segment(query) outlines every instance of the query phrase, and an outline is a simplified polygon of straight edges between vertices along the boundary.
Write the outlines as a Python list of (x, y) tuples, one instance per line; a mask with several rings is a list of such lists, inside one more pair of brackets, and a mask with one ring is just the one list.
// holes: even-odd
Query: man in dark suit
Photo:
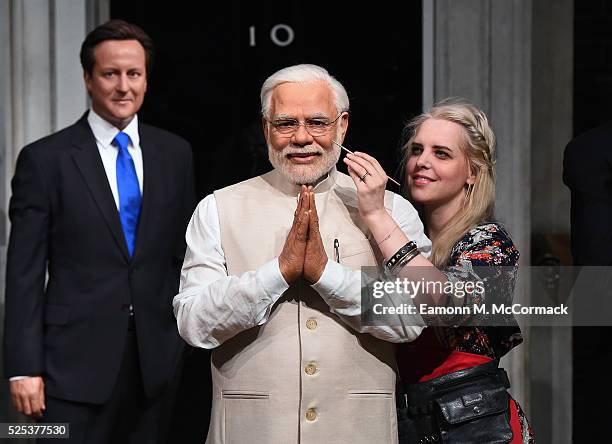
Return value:
[[(573, 266), (612, 266), (612, 121), (576, 137), (567, 145), (564, 156), (563, 179), (571, 191), (571, 245)], [(612, 366), (612, 345), (610, 341), (611, 327), (573, 327), (573, 371), (574, 375), (573, 396), (573, 409), (575, 437), (583, 442), (601, 442), (602, 429), (592, 424), (605, 424), (608, 420), (608, 409), (609, 401), (612, 396), (612, 388), (593, 376)], [(583, 312), (582, 319), (588, 319), (589, 310), (597, 310), (585, 300), (574, 308)]]
[(571, 246), (574, 265), (596, 265), (605, 266), (612, 265), (612, 121), (577, 137), (568, 144), (565, 151), (563, 177), (565, 184), (571, 189)]
[(194, 197), (191, 148), (187, 142), (175, 135), (139, 122), (136, 114), (143, 102), (154, 53), (151, 39), (138, 27), (115, 19), (96, 28), (86, 38), (80, 51), (85, 83), (91, 99), (91, 108), (77, 123), (25, 147), (18, 157), (9, 210), (11, 223), (6, 282), (5, 361), (13, 403), (18, 411), (47, 422), (70, 422), (71, 442), (156, 442), (169, 415), (162, 415), (183, 346), (172, 312), (172, 298), (178, 291), (178, 281), (185, 248), (184, 232), (194, 207)]

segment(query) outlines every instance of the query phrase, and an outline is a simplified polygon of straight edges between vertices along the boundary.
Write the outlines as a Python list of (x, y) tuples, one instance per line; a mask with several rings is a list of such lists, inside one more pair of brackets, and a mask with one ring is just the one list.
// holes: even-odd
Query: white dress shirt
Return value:
[[(217, 205), (214, 195), (210, 194), (199, 203), (190, 222), (186, 234), (187, 250), (182, 270), (179, 293), (173, 300), (174, 311), (181, 336), (192, 346), (210, 349), (220, 346), (220, 342), (215, 336), (215, 332), (223, 331), (225, 338), (257, 325), (265, 324), (269, 316), (273, 305), (289, 287), (281, 274), (278, 259), (274, 259), (256, 269), (237, 276), (228, 276), (225, 264), (225, 257), (222, 247)], [(358, 318), (361, 311), (361, 272), (355, 271), (329, 259), (319, 281), (312, 286), (328, 304), (331, 311), (344, 320)], [(392, 216), (404, 233), (419, 246), (419, 250), (427, 257), (431, 251), (431, 243), (424, 233), (417, 213), (410, 203), (400, 196), (395, 195)], [(401, 326), (359, 326), (350, 324), (357, 330), (390, 342), (402, 342), (415, 338)], [(198, 267), (198, 273), (188, 273), (191, 267)]]
[[(119, 208), (119, 198), (116, 171), (116, 162), (119, 148), (112, 144), (113, 138), (121, 131), (98, 115), (93, 109), (90, 109), (87, 119), (89, 125), (93, 132), (102, 161), (117, 208)], [(128, 135), (130, 139), (128, 146), (128, 151), (133, 159), (140, 189), (141, 195), (143, 191), (143, 183), (144, 177), (142, 151), (139, 144), (138, 119), (137, 115), (134, 115), (133, 119), (122, 131)]]

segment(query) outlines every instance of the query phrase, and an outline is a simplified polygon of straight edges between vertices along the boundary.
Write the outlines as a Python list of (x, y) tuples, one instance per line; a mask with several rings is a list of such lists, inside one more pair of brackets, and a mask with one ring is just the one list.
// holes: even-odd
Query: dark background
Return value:
[[(574, 0), (574, 7), (574, 128), (574, 137), (579, 135), (610, 120), (612, 116), (610, 101), (612, 97), (612, 3), (604, 0)], [(610, 441), (602, 438), (607, 432), (606, 423), (609, 419), (609, 401), (612, 397), (612, 388), (609, 383), (601, 380), (597, 375), (612, 368), (612, 327), (573, 327), (573, 438), (576, 443), (605, 442)], [(602, 146), (601, 150), (611, 150), (612, 146)], [(592, 265), (609, 265), (607, 264), (588, 264)]]
[[(122, 1), (112, 0), (110, 16), (138, 24), (154, 39), (157, 52), (156, 66), (150, 76), (146, 99), (139, 116), (142, 121), (167, 129), (187, 139), (193, 146), (197, 192), (199, 199), (219, 188), (270, 171), (261, 125), (259, 94), (263, 81), (278, 69), (298, 63), (311, 63), (323, 66), (346, 87), (351, 102), (350, 123), (345, 145), (350, 148), (365, 151), (377, 157), (389, 174), (394, 174), (398, 164), (400, 137), (404, 123), (421, 111), (422, 70), (421, 1), (402, 2), (400, 10), (394, 2), (376, 2), (376, 8), (358, 6), (354, 3), (293, 1), (289, 2), (256, 2), (245, 4), (235, 0), (220, 2), (169, 2), (157, 3), (141, 0)], [(189, 348), (173, 414), (170, 442), (202, 443), (207, 432), (211, 400), (209, 351)], [(287, 46), (277, 46), (270, 37), (271, 28), (279, 24), (286, 24), (293, 30), (294, 40)], [(285, 30), (279, 30), (275, 36), (283, 43), (290, 37)], [(250, 27), (254, 27), (255, 47), (252, 41)], [(338, 169), (347, 172), (341, 161)]]
[(612, 118), (611, 106), (612, 94), (612, 2), (604, 0), (574, 0), (574, 77), (573, 82), (574, 90), (574, 136), (580, 135), (590, 129), (600, 125)]
[[(398, 144), (403, 125), (407, 119), (421, 112), (421, 2), (406, 2), (400, 10), (384, 7), (384, 2), (375, 8), (358, 7), (348, 3), (276, 2), (256, 2), (245, 4), (235, 0), (215, 3), (180, 2), (180, 7), (172, 8), (170, 3), (158, 4), (142, 0), (129, 2), (114, 0), (111, 4), (111, 17), (124, 19), (139, 25), (153, 38), (157, 51), (156, 65), (150, 78), (146, 100), (139, 116), (145, 122), (165, 128), (186, 138), (194, 148), (197, 189), (200, 198), (218, 188), (255, 176), (271, 169), (261, 128), (259, 93), (263, 81), (278, 69), (298, 63), (311, 63), (323, 66), (346, 87), (351, 103), (349, 132), (345, 141), (347, 147), (369, 152), (378, 158), (388, 172), (396, 172)], [(294, 41), (286, 47), (275, 46), (270, 37), (270, 30), (277, 24), (288, 24), (294, 31)], [(287, 41), (288, 33), (281, 29), (276, 34), (281, 41)], [(251, 46), (250, 29), (255, 26), (255, 46)], [(341, 162), (339, 169), (346, 170)]]

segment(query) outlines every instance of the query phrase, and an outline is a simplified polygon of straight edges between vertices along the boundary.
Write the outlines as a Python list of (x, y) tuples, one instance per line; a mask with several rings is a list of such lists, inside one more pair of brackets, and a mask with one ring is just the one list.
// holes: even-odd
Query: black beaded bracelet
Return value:
[(385, 267), (390, 273), (401, 263), (403, 259), (417, 251), (416, 255), (418, 251), (416, 243), (411, 241), (406, 244), (399, 250), (386, 262)]

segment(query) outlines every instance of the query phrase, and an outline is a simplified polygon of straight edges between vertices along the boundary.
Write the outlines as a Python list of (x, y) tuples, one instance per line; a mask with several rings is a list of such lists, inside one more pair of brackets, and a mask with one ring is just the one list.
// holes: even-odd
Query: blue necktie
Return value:
[(133, 255), (141, 205), (141, 197), (138, 179), (135, 168), (134, 162), (128, 151), (129, 136), (123, 132), (119, 132), (112, 141), (119, 149), (116, 162), (116, 172), (119, 197), (119, 214), (130, 257)]

